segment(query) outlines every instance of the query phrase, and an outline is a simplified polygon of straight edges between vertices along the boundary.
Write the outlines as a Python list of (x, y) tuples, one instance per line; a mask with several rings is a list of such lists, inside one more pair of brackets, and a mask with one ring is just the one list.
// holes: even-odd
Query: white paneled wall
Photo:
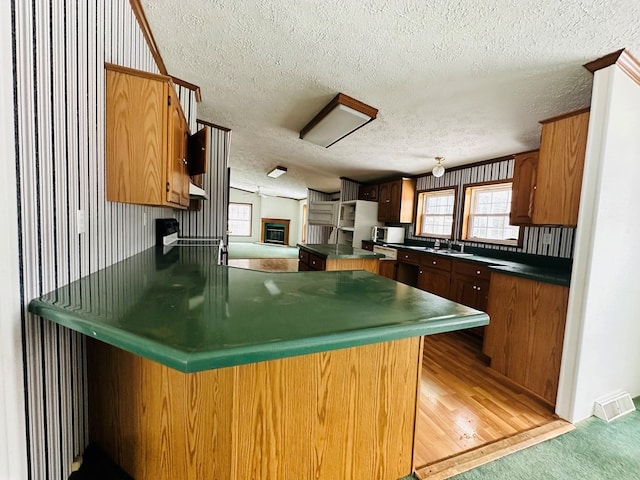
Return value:
[[(104, 63), (108, 62), (155, 73), (158, 69), (134, 15), (128, 0), (87, 1), (65, 0), (12, 1), (13, 76), (16, 166), (17, 212), (21, 308), (20, 319), (24, 353), (27, 444), (20, 447), (26, 452), (28, 467), (25, 479), (67, 479), (73, 458), (84, 450), (88, 440), (85, 344), (82, 336), (27, 313), (29, 300), (133, 255), (154, 245), (154, 219), (175, 216), (172, 209), (114, 203), (105, 201), (104, 156), (105, 79)], [(188, 228), (214, 236), (222, 236), (226, 228), (225, 190), (230, 132), (212, 129), (211, 156), (212, 173), (205, 180), (211, 199), (208, 207), (199, 213), (180, 214), (184, 220), (193, 220)], [(180, 86), (179, 96), (190, 126), (195, 131), (197, 111), (194, 92)], [(76, 225), (77, 210), (85, 213), (86, 232), (79, 235)]]
[[(421, 191), (438, 188), (454, 186), (458, 186), (457, 211), (454, 228), (455, 232), (459, 232), (464, 202), (464, 190), (463, 185), (490, 181), (511, 179), (513, 176), (514, 162), (512, 158), (499, 161), (446, 172), (443, 176), (438, 178), (431, 175), (422, 176), (417, 179), (417, 191)], [(474, 243), (465, 241), (465, 245), (477, 247), (490, 248), (507, 251), (566, 258), (572, 258), (575, 229), (566, 227), (524, 227), (524, 241), (523, 248)], [(551, 242), (547, 245), (542, 242), (544, 234), (551, 234)], [(421, 238), (413, 236), (414, 225), (409, 228), (408, 237), (416, 239)]]

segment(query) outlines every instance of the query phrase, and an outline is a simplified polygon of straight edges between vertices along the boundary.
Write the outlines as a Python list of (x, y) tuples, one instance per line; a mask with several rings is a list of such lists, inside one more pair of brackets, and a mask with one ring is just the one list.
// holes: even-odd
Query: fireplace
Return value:
[(290, 220), (282, 219), (263, 218), (262, 221), (261, 242), (265, 243), (281, 245), (289, 245), (289, 226)]

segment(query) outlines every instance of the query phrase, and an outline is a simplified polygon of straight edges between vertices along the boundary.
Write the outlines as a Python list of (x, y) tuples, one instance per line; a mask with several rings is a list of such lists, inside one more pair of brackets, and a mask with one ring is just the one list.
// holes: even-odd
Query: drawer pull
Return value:
[(482, 271), (478, 270), (477, 269), (476, 274), (480, 275), (482, 273), (480, 272)]
[(432, 262), (433, 265), (437, 265), (437, 262), (435, 261)]
[(480, 291), (482, 289), (479, 287), (480, 286), (476, 287), (477, 291)]

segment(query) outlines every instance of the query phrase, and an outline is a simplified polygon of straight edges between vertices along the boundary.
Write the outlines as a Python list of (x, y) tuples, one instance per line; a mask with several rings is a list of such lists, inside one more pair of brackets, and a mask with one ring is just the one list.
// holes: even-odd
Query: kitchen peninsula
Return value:
[(196, 478), (398, 478), (411, 473), (423, 335), (487, 325), (487, 314), (364, 271), (269, 273), (215, 266), (215, 253), (205, 247), (176, 247), (167, 253), (153, 248), (31, 301), (29, 308), (33, 313), (87, 335), (90, 423), (90, 438), (136, 480)]

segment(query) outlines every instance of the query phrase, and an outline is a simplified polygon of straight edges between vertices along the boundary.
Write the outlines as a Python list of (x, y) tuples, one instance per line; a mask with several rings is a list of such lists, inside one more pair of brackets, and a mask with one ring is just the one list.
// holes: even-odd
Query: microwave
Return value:
[(372, 229), (372, 241), (376, 242), (391, 243), (404, 243), (405, 233), (404, 227), (390, 227), (374, 226)]

